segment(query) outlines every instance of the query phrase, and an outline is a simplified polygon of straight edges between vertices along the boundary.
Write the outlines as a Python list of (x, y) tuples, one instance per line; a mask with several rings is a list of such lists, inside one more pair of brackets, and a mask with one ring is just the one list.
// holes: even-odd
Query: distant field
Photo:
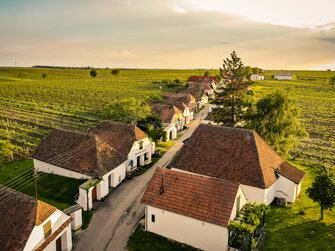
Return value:
[[(0, 139), (9, 139), (16, 147), (17, 156), (26, 157), (49, 131), (53, 128), (60, 127), (77, 130), (84, 130), (96, 124), (99, 119), (98, 112), (113, 100), (125, 97), (134, 97), (138, 99), (150, 101), (152, 98), (161, 95), (160, 84), (152, 83), (156, 81), (180, 79), (185, 80), (191, 75), (198, 75), (203, 74), (205, 70), (122, 70), (118, 76), (113, 76), (109, 70), (97, 70), (99, 75), (95, 78), (90, 77), (89, 70), (79, 69), (52, 69), (30, 68), (0, 68)], [(335, 164), (335, 88), (328, 85), (328, 80), (335, 72), (317, 71), (295, 71), (300, 80), (294, 81), (279, 81), (271, 80), (271, 76), (279, 71), (266, 71), (265, 73), (269, 80), (261, 81), (255, 85), (254, 89), (257, 98), (276, 89), (291, 88), (296, 97), (303, 112), (302, 120), (310, 134), (310, 138), (304, 140), (301, 144), (301, 158), (308, 162), (314, 162), (330, 166)], [(42, 74), (47, 74), (46, 78), (42, 79)]]
[[(309, 134), (309, 138), (307, 138), (301, 142), (298, 159), (302, 159), (307, 164), (313, 164), (331, 166), (335, 167), (335, 86), (331, 86), (328, 82), (330, 77), (334, 76), (335, 72), (320, 72), (306, 71), (302, 72), (296, 72), (299, 79), (295, 81), (279, 81), (270, 79), (256, 83), (253, 90), (258, 98), (277, 89), (286, 89), (290, 88), (296, 99), (298, 104), (302, 111), (302, 115), (301, 119)], [(275, 72), (266, 72), (266, 75), (270, 78)]]
[[(16, 147), (16, 156), (26, 157), (39, 142), (41, 138), (54, 128), (60, 127), (77, 130), (84, 130), (96, 124), (99, 119), (97, 113), (113, 100), (125, 97), (133, 97), (143, 100), (149, 100), (160, 95), (160, 84), (154, 84), (153, 81), (159, 81), (167, 79), (175, 79), (186, 80), (191, 74), (203, 74), (204, 71), (188, 70), (122, 70), (118, 76), (113, 76), (110, 70), (98, 70), (98, 77), (92, 78), (89, 74), (89, 70), (79, 69), (51, 69), (29, 68), (0, 68), (0, 139), (9, 139)], [(42, 79), (42, 74), (47, 74), (46, 78)]]

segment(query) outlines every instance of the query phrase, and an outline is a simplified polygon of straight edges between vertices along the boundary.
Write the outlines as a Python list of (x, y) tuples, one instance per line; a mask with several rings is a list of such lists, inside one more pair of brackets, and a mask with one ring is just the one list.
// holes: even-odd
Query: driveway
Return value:
[(144, 205), (140, 203), (142, 197), (146, 187), (157, 167), (165, 167), (181, 147), (184, 140), (191, 136), (202, 120), (206, 118), (210, 105), (206, 105), (203, 110), (195, 115), (195, 120), (189, 123), (188, 128), (180, 139), (176, 141), (174, 145), (168, 150), (156, 164), (141, 176), (135, 177), (131, 180), (126, 180), (112, 192), (104, 202), (98, 202), (94, 205), (95, 209), (93, 218), (88, 228), (80, 233), (74, 235), (74, 250), (83, 251), (102, 251), (107, 250), (120, 251), (125, 249), (129, 238), (134, 228), (138, 222), (144, 215)]

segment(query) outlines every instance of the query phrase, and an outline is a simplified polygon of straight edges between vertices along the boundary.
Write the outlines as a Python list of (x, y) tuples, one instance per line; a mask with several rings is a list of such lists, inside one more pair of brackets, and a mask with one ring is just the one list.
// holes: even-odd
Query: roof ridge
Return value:
[(252, 130), (252, 137), (254, 148), (255, 152), (256, 150), (257, 161), (259, 165), (262, 175), (261, 179), (263, 184), (261, 185), (264, 187), (266, 187), (265, 181), (264, 177), (265, 177), (264, 171), (260, 160), (260, 155), (258, 147), (257, 142), (255, 135), (256, 135), (254, 130), (253, 132)]

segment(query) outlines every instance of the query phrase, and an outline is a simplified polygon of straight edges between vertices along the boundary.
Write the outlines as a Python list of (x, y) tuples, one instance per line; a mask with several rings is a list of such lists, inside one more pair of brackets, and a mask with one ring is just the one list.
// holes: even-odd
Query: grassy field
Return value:
[(302, 116), (301, 119), (310, 136), (304, 139), (300, 144), (298, 155), (298, 159), (303, 160), (305, 164), (314, 165), (323, 165), (330, 168), (335, 166), (335, 86), (332, 86), (328, 83), (329, 77), (334, 75), (334, 72), (296, 72), (300, 80), (292, 81), (283, 81), (271, 80), (271, 76), (276, 72), (265, 72), (269, 80), (260, 81), (254, 85), (254, 91), (257, 97), (260, 97), (277, 89), (290, 89), (292, 93), (293, 93), (302, 112)]
[(307, 174), (302, 184), (302, 190), (298, 199), (293, 204), (289, 204), (286, 208), (283, 208), (272, 206), (266, 217), (266, 223), (265, 228), (267, 232), (267, 238), (261, 250), (278, 250), (279, 246), (281, 250), (302, 250), (306, 251), (319, 250), (330, 251), (335, 250), (335, 211), (324, 210), (324, 220), (320, 222), (320, 207), (310, 199), (307, 196), (305, 192), (310, 185), (314, 176), (320, 171), (316, 168), (307, 167), (299, 162), (292, 162), (293, 165), (305, 171)]
[[(27, 68), (0, 68), (0, 139), (9, 139), (16, 147), (15, 152), (17, 157), (27, 157), (39, 142), (41, 138), (54, 128), (61, 127), (76, 130), (85, 130), (95, 125), (99, 119), (99, 112), (113, 100), (125, 97), (134, 97), (141, 100), (150, 100), (161, 95), (161, 83), (152, 83), (157, 81), (178, 79), (185, 80), (191, 75), (203, 73), (205, 71), (189, 70), (122, 70), (118, 76), (113, 76), (109, 70), (99, 70), (96, 78), (90, 77), (89, 70), (79, 69), (49, 69)], [(42, 74), (47, 74), (46, 78), (42, 79)], [(167, 90), (163, 87), (162, 91)]]
[[(74, 204), (74, 197), (78, 192), (78, 188), (80, 184), (84, 183), (84, 180), (80, 180), (68, 178), (56, 175), (48, 174), (44, 174), (40, 173), (38, 179), (37, 183), (38, 189), (38, 199), (56, 207), (61, 210), (63, 210), (68, 207)], [(35, 197), (35, 184), (33, 176), (33, 163), (31, 159), (28, 160), (13, 162), (0, 167), (0, 183), (19, 191), (32, 197)], [(18, 177), (14, 180), (11, 180), (15, 177)]]
[(129, 251), (149, 251), (147, 250), (154, 251), (196, 251), (199, 250), (192, 247), (177, 242), (171, 241), (161, 236), (148, 232), (144, 231), (144, 227), (143, 226), (139, 224), (136, 229), (135, 231), (130, 238), (127, 247)]

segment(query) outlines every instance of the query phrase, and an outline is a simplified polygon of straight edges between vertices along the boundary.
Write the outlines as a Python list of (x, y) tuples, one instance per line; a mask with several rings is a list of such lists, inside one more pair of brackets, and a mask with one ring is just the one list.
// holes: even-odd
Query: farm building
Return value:
[(5, 251), (6, 250), (29, 251), (34, 250), (39, 251), (43, 250), (50, 251), (66, 250), (68, 251), (72, 249), (71, 217), (67, 215), (50, 205), (8, 188), (0, 187), (2, 196), (7, 196), (11, 198), (0, 201), (0, 249)]
[(274, 79), (279, 80), (295, 80), (297, 79), (297, 75), (296, 77), (295, 73), (291, 72), (281, 72), (279, 73), (275, 75), (274, 74)]
[(266, 143), (256, 132), (249, 130), (211, 125), (201, 124), (190, 138), (186, 142), (170, 163), (169, 167), (175, 170), (226, 180), (240, 184), (248, 202), (253, 202), (264, 203), (268, 205), (273, 201), (275, 197), (282, 198), (289, 202), (294, 202), (301, 190), (301, 182), (305, 173), (289, 164), (273, 150), (269, 147)]
[(182, 111), (185, 119), (185, 125), (187, 125), (190, 121), (194, 119), (194, 113), (196, 109), (196, 99), (190, 94), (185, 94), (169, 93), (165, 93), (163, 96), (163, 100), (160, 100), (158, 103), (170, 104), (175, 106)]
[(115, 122), (103, 122), (88, 133), (84, 133), (59, 129), (55, 129), (46, 137), (42, 141), (33, 155), (34, 165), (35, 169), (40, 172), (49, 173), (77, 179), (83, 179), (88, 180), (79, 187), (79, 196), (77, 202), (85, 210), (91, 209), (94, 201), (103, 199), (109, 193), (110, 189), (120, 184), (125, 178), (127, 174), (130, 174), (140, 166), (146, 165), (151, 162), (151, 157), (155, 149), (154, 143), (150, 142), (146, 134), (136, 126)]
[(259, 80), (265, 80), (265, 75), (263, 74), (257, 73), (259, 74), (253, 74), (250, 76), (250, 80), (256, 81)]
[(160, 118), (162, 122), (164, 127), (164, 131), (166, 132), (166, 141), (168, 141), (177, 138), (177, 132), (183, 129), (184, 129), (185, 123), (185, 118), (182, 111), (175, 106), (170, 104), (158, 103), (153, 103), (151, 107), (153, 112)]
[(196, 99), (197, 109), (201, 109), (204, 105), (208, 103), (209, 99), (208, 95), (207, 94), (200, 86), (195, 86), (197, 87), (188, 87), (178, 91), (178, 93), (185, 94), (189, 94), (193, 96)]
[(231, 182), (173, 170), (157, 168), (143, 196), (142, 201), (145, 205), (145, 228), (146, 230), (160, 235), (192, 246), (204, 250), (227, 250), (228, 246), (228, 231), (227, 227), (230, 221), (235, 219), (238, 211), (245, 205), (246, 201), (245, 197), (239, 184)]

